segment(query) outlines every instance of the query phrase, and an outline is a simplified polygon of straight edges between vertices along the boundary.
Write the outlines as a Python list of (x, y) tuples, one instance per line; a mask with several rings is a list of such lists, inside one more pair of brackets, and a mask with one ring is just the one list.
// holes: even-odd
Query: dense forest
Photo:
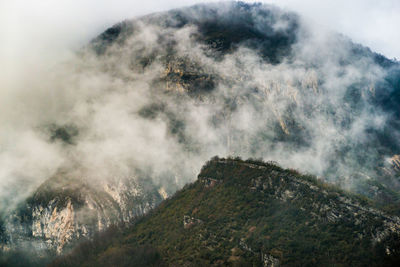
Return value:
[[(287, 266), (308, 266), (317, 264), (327, 266), (389, 266), (400, 259), (399, 220), (376, 210), (373, 202), (363, 197), (346, 192), (318, 180), (313, 176), (299, 174), (296, 170), (283, 169), (275, 164), (250, 160), (212, 158), (203, 168), (196, 182), (186, 186), (147, 215), (138, 219), (128, 228), (113, 227), (95, 237), (93, 241), (84, 242), (75, 248), (71, 253), (56, 259), (51, 266), (218, 266), (222, 265), (237, 266), (273, 266), (267, 264), (278, 263)], [(397, 229), (388, 233), (388, 224), (392, 225)]]

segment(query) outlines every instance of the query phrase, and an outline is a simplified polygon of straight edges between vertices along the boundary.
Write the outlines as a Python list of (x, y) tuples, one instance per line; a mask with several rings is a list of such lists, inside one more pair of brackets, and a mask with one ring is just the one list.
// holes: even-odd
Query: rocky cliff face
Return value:
[[(360, 227), (363, 231), (359, 236), (360, 240), (366, 235), (375, 243), (381, 242), (391, 235), (395, 235), (400, 234), (400, 218), (396, 216), (390, 216), (370, 206), (366, 206), (368, 203), (366, 199), (358, 199), (351, 195), (347, 195), (339, 191), (334, 191), (330, 185), (321, 183), (312, 179), (308, 180), (303, 177), (299, 177), (297, 171), (282, 173), (281, 170), (271, 170), (269, 164), (262, 164), (255, 162), (246, 162), (222, 159), (210, 161), (209, 168), (217, 168), (221, 173), (228, 172), (226, 169), (234, 167), (236, 169), (242, 168), (249, 169), (255, 169), (259, 171), (261, 175), (249, 181), (248, 188), (253, 191), (259, 191), (272, 197), (278, 200), (296, 205), (301, 203), (301, 210), (310, 211), (311, 216), (323, 222), (336, 223), (350, 223), (356, 228)], [(211, 176), (206, 176), (207, 168), (199, 175), (199, 180), (206, 185), (210, 184), (209, 180), (220, 181), (226, 177), (217, 173)], [(379, 226), (376, 224), (374, 229), (368, 228), (371, 221), (379, 222)], [(386, 250), (390, 255), (390, 249), (388, 246)], [(262, 174), (267, 171), (269, 174)]]
[[(94, 51), (99, 64), (123, 79), (129, 79), (124, 72), (118, 72), (124, 65), (128, 73), (155, 75), (150, 84), (156, 95), (138, 112), (144, 119), (152, 121), (159, 119), (165, 120), (171, 133), (184, 147), (190, 147), (198, 141), (205, 148), (219, 146), (224, 148), (217, 152), (251, 157), (272, 158), (286, 165), (299, 168), (332, 180), (345, 176), (347, 188), (354, 184), (353, 177), (359, 174), (375, 178), (387, 158), (400, 151), (396, 135), (400, 128), (397, 116), (400, 66), (397, 62), (393, 62), (342, 36), (329, 33), (326, 40), (314, 39), (320, 33), (315, 33), (295, 14), (265, 5), (227, 2), (218, 4), (199, 5), (122, 22), (112, 27), (91, 42), (89, 50)], [(207, 126), (203, 131), (216, 138), (199, 138), (189, 130), (204, 127), (185, 115), (205, 111)], [(318, 164), (299, 163), (305, 154)]]
[(116, 238), (108, 242), (95, 241), (98, 245), (89, 256), (83, 254), (84, 248), (76, 248), (73, 254), (62, 257), (56, 261), (55, 265), (62, 263), (74, 264), (79, 263), (104, 266), (101, 259), (112, 259), (118, 263), (118, 256), (130, 257), (129, 250), (135, 251), (135, 247), (146, 246), (159, 252), (158, 260), (167, 266), (213, 266), (238, 265), (267, 266), (331, 265), (358, 266), (390, 266), (400, 260), (399, 240), (400, 232), (400, 218), (383, 212), (367, 199), (341, 190), (310, 176), (301, 175), (297, 171), (281, 168), (273, 163), (267, 163), (253, 160), (225, 159), (214, 158), (205, 165), (200, 173), (196, 182), (187, 186), (127, 230), (116, 234)]
[(399, 173), (400, 173), (400, 155), (395, 155), (389, 159), (390, 162), (392, 166), (393, 170), (394, 170)]
[(61, 253), (65, 247), (82, 238), (90, 238), (95, 233), (104, 229), (112, 224), (126, 223), (138, 216), (143, 215), (156, 206), (161, 200), (167, 196), (164, 189), (160, 188), (161, 195), (154, 186), (134, 178), (114, 179), (110, 181), (104, 180), (94, 185), (79, 179), (67, 178), (61, 174), (45, 182), (32, 196), (15, 211), (6, 217), (4, 224), (5, 229), (3, 236), (7, 239), (4, 243), (9, 247), (17, 247), (31, 242), (36, 249), (43, 250), (49, 249)]
[[(398, 207), (400, 186), (397, 173), (399, 158), (392, 158), (393, 167), (387, 168), (387, 159), (400, 152), (398, 140), (400, 65), (337, 34), (318, 35), (295, 14), (267, 5), (225, 2), (190, 7), (151, 15), (117, 24), (93, 40), (71, 64), (74, 70), (66, 69), (69, 76), (53, 88), (61, 88), (56, 94), (61, 100), (59, 113), (49, 117), (49, 125), (35, 125), (33, 130), (46, 145), (60, 152), (60, 158), (71, 165), (80, 162), (96, 176), (99, 168), (103, 173), (116, 166), (117, 172), (136, 168), (151, 173), (155, 168), (162, 177), (162, 186), (152, 184), (156, 179), (119, 178), (101, 177), (96, 181), (86, 179), (83, 175), (72, 175), (74, 167), (49, 179), (11, 215), (1, 216), (0, 238), (5, 247), (15, 244), (31, 243), (40, 248), (50, 248), (59, 252), (74, 240), (89, 236), (113, 223), (126, 222), (145, 213), (166, 197), (164, 188), (172, 184), (173, 190), (193, 180), (194, 175), (204, 161), (214, 155), (236, 155), (276, 160), (282, 164), (315, 174), (342, 186)], [(295, 179), (288, 184), (283, 180), (260, 176), (244, 187), (252, 192), (263, 195), (271, 191), (270, 199), (296, 204), (299, 198), (316, 206), (308, 214), (314, 220), (335, 224), (349, 217), (362, 223), (371, 220), (382, 221), (382, 217), (361, 209), (357, 203), (332, 200), (319, 189), (313, 193), (313, 185)], [(189, 214), (180, 214), (179, 221), (185, 218), (187, 230), (208, 220)], [(225, 183), (217, 177), (209, 176), (203, 181), (206, 188), (217, 188)], [(367, 235), (390, 237), (381, 229), (392, 228), (389, 221)], [(273, 264), (280, 254), (269, 252), (261, 255), (265, 263)], [(298, 193), (298, 188), (310, 191), (311, 196), (324, 199), (324, 205)], [(254, 248), (243, 241), (241, 247), (250, 253)], [(173, 173), (173, 179), (165, 178), (163, 173)], [(243, 168), (252, 169), (249, 165), (238, 164)], [(96, 160), (91, 160), (95, 152), (99, 154)], [(348, 215), (347, 210), (359, 215)]]

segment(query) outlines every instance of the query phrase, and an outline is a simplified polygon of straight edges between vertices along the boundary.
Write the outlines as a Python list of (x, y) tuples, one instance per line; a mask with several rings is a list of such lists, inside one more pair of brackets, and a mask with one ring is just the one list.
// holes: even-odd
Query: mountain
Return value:
[[(235, 2), (196, 5), (124, 21), (109, 28), (76, 53), (76, 57), (59, 67), (48, 80), (51, 106), (42, 105), (50, 112), (40, 111), (40, 120), (33, 124), (30, 137), (59, 161), (54, 161), (48, 157), (23, 158), (10, 173), (15, 181), (0, 197), (1, 203), (12, 203), (0, 206), (0, 246), (3, 250), (21, 248), (25, 251), (63, 253), (81, 238), (89, 237), (113, 224), (127, 223), (151, 210), (167, 196), (191, 182), (205, 161), (214, 155), (273, 160), (285, 167), (316, 175), (320, 179), (373, 200), (377, 209), (395, 215), (400, 215), (400, 174), (398, 166), (400, 123), (400, 63), (384, 57), (342, 35), (321, 30), (295, 14), (270, 5)], [(373, 262), (386, 257), (363, 243), (362, 251), (370, 251)], [(287, 221), (298, 222), (289, 206), (277, 203), (278, 207), (288, 211)], [(373, 210), (362, 218), (370, 231), (382, 231), (367, 224), (377, 211)], [(357, 260), (359, 254), (349, 251), (353, 243), (348, 243), (346, 263)], [(304, 206), (313, 204), (312, 191), (304, 195)], [(342, 239), (351, 242), (353, 236), (345, 225)], [(333, 230), (324, 228), (329, 244), (333, 244)], [(291, 262), (272, 253), (269, 249), (271, 261)], [(327, 206), (333, 210), (346, 204), (335, 200)], [(247, 261), (252, 254), (239, 246)], [(342, 216), (353, 218), (358, 211), (351, 215), (350, 210)], [(150, 249), (149, 254), (156, 255), (158, 251)], [(329, 261), (322, 253), (319, 259)], [(378, 223), (384, 219), (376, 214)], [(148, 253), (143, 248), (136, 248), (143, 253)], [(367, 243), (373, 239), (370, 232)], [(298, 220), (305, 223), (301, 214)], [(332, 263), (341, 258), (331, 258)], [(259, 248), (248, 245), (261, 253)]]
[[(93, 40), (89, 48), (93, 49), (106, 71), (114, 71), (124, 64), (131, 74), (113, 73), (122, 79), (137, 79), (133, 72), (148, 75), (158, 73), (148, 81), (151, 99), (138, 111), (140, 117), (150, 121), (162, 120), (167, 123), (168, 131), (184, 149), (204, 156), (204, 160), (214, 154), (207, 151), (212, 149), (218, 154), (228, 154), (275, 159), (287, 166), (295, 167), (315, 174), (345, 187), (357, 188), (367, 180), (383, 180), (386, 187), (399, 189), (398, 173), (391, 173), (392, 166), (389, 159), (400, 154), (400, 148), (398, 140), (399, 124), (399, 97), (400, 65), (339, 34), (315, 30), (297, 15), (268, 5), (227, 2), (215, 4), (200, 5), (147, 16), (115, 25)], [(197, 136), (196, 128), (202, 131), (202, 136)], [(200, 120), (201, 112), (207, 118)]]
[(61, 172), (40, 186), (31, 197), (26, 200), (19, 208), (5, 219), (3, 223), (5, 228), (4, 244), (13, 247), (24, 247), (24, 244), (35, 245), (29, 249), (47, 249), (54, 250), (60, 253), (71, 242), (73, 243), (84, 237), (89, 237), (111, 225), (123, 222), (127, 223), (135, 217), (144, 214), (161, 202), (162, 197), (152, 184), (145, 181), (132, 178), (122, 179), (116, 179), (112, 181), (101, 181), (95, 186), (80, 179), (69, 177)]
[[(386, 214), (373, 207), (371, 202), (364, 198), (341, 190), (310, 176), (301, 175), (296, 171), (282, 168), (274, 164), (251, 160), (213, 158), (202, 169), (196, 182), (186, 186), (147, 215), (137, 220), (132, 226), (119, 232), (114, 229), (91, 242), (81, 244), (69, 255), (61, 257), (54, 262), (52, 266), (140, 266), (135, 264), (139, 262), (147, 266), (278, 266), (318, 265), (329, 266), (388, 266), (400, 260), (400, 218)], [(147, 255), (146, 261), (140, 256)]]

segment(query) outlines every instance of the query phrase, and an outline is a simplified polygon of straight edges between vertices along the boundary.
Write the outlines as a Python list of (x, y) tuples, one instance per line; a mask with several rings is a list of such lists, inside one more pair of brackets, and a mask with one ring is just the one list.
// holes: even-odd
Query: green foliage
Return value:
[[(124, 229), (114, 229), (112, 233), (91, 242), (84, 243), (69, 255), (57, 260), (53, 266), (114, 266), (117, 262), (121, 266), (131, 266), (121, 258), (130, 258), (132, 262), (138, 260), (133, 256), (138, 250), (148, 258), (149, 262), (142, 262), (142, 266), (149, 266), (155, 262), (169, 266), (211, 266), (215, 265), (246, 266), (262, 266), (261, 254), (267, 254), (279, 260), (281, 264), (289, 266), (319, 265), (324, 266), (347, 266), (380, 265), (398, 260), (397, 255), (390, 257), (386, 255), (383, 247), (374, 246), (369, 232), (383, 223), (371, 217), (363, 227), (345, 219), (339, 222), (333, 222), (319, 218), (325, 215), (313, 207), (314, 203), (321, 204), (337, 201), (338, 196), (349, 197), (355, 201), (359, 200), (357, 196), (349, 194), (323, 183), (312, 176), (303, 176), (293, 170), (284, 170), (275, 164), (250, 160), (244, 161), (238, 158), (224, 159), (214, 157), (202, 169), (197, 182), (186, 186), (172, 197), (163, 202), (146, 216), (138, 219), (131, 227)], [(262, 190), (254, 189), (253, 183), (259, 177), (270, 177), (273, 184), (289, 189), (297, 181), (304, 181), (297, 186), (298, 196), (295, 201), (283, 201), (273, 195), (277, 193), (268, 189)], [(185, 228), (183, 224), (184, 215), (193, 219), (193, 223)], [(207, 186), (202, 182), (210, 178), (221, 182)], [(393, 237), (384, 244), (392, 245), (398, 243)], [(307, 183), (316, 186), (318, 190), (311, 190)], [(364, 234), (364, 238), (359, 238), (360, 233)]]
[(8, 251), (4, 250), (4, 251), (0, 250), (0, 266), (4, 266), (27, 267), (38, 267), (45, 266), (53, 259), (55, 255), (50, 252), (43, 252), (39, 254), (31, 247), (29, 250), (28, 248), (22, 249), (13, 249)]
[(49, 126), (50, 136), (50, 141), (54, 142), (56, 141), (60, 141), (66, 144), (72, 145), (75, 144), (75, 137), (78, 136), (79, 132), (77, 127), (73, 125), (65, 125), (61, 126), (53, 124)]
[[(161, 256), (158, 250), (148, 245), (142, 246), (119, 245), (118, 240), (123, 237), (122, 227), (120, 227), (113, 225), (103, 232), (98, 234), (90, 241), (83, 242), (74, 248), (71, 255), (62, 256), (53, 261), (49, 266), (55, 266), (59, 267), (66, 266), (135, 266), (164, 266)], [(98, 254), (102, 256), (96, 257), (92, 256)]]

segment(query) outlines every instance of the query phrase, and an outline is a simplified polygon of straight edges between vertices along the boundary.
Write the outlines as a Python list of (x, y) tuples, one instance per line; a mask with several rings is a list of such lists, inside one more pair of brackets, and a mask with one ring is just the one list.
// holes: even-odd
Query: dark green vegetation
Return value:
[[(212, 48), (213, 52), (217, 52), (217, 54), (209, 54), (214, 57), (222, 56), (235, 51), (240, 46), (245, 46), (251, 49), (257, 50), (262, 58), (267, 61), (275, 64), (280, 62), (291, 53), (291, 45), (296, 42), (298, 27), (298, 16), (294, 13), (286, 13), (282, 14), (277, 12), (277, 8), (264, 8), (261, 3), (253, 4), (249, 4), (242, 2), (227, 2), (216, 4), (201, 4), (190, 7), (177, 9), (169, 11), (168, 14), (162, 13), (153, 14), (140, 18), (141, 21), (150, 25), (156, 25), (167, 28), (179, 29), (191, 25), (196, 25), (199, 32), (192, 37), (196, 40)], [(121, 45), (141, 27), (134, 24), (138, 21), (124, 21), (108, 29), (98, 37), (92, 41), (92, 47), (99, 55), (103, 55), (112, 44), (117, 43)], [(176, 52), (174, 46), (178, 42), (169, 40), (165, 36), (158, 39), (164, 44), (168, 47), (170, 55), (166, 59), (173, 60), (172, 55)], [(277, 30), (274, 24), (279, 20), (283, 21), (287, 23), (286, 27)], [(153, 55), (147, 59), (143, 59), (142, 63), (148, 63), (157, 56)]]
[(85, 237), (92, 237), (99, 229), (100, 224), (107, 225), (107, 223), (116, 224), (123, 222), (127, 223), (136, 216), (142, 215), (146, 209), (150, 209), (163, 200), (149, 179), (108, 181), (110, 187), (119, 183), (123, 185), (117, 192), (119, 199), (115, 199), (101, 186), (105, 184), (96, 185), (70, 175), (61, 170), (57, 174), (46, 181), (28, 198), (17, 207), (12, 214), (5, 216), (0, 216), (0, 266), (43, 266), (57, 254), (69, 250)]
[(57, 254), (44, 252), (40, 256), (36, 253), (33, 247), (29, 249), (18, 249), (10, 251), (0, 251), (0, 266), (7, 266), (30, 267), (40, 267), (48, 265), (51, 261)]
[[(286, 166), (300, 167), (374, 200), (354, 196), (309, 177), (265, 163), (235, 160), (213, 160), (203, 170), (197, 182), (188, 186), (149, 215), (139, 220), (129, 230), (113, 228), (76, 248), (72, 255), (60, 259), (57, 264), (77, 265), (83, 261), (88, 265), (201, 265), (281, 263), (285, 265), (360, 265), (372, 263), (384, 264), (396, 259), (397, 219), (383, 215), (367, 206), (392, 214), (400, 214), (400, 173), (388, 159), (399, 153), (400, 65), (342, 36), (334, 34), (327, 42), (316, 46), (312, 34), (296, 15), (266, 5), (228, 2), (195, 6), (147, 16), (121, 23), (107, 30), (92, 42), (87, 49), (89, 57), (94, 56), (95, 73), (119, 82), (109, 86), (95, 97), (81, 100), (89, 105), (87, 110), (103, 111), (96, 99), (103, 99), (105, 104), (116, 96), (130, 97), (127, 91), (141, 90), (140, 76), (145, 77), (143, 97), (128, 98), (132, 106), (139, 104), (138, 109), (121, 107), (128, 120), (121, 123), (129, 134), (137, 131), (137, 120), (152, 124), (166, 123), (166, 144), (172, 144), (171, 158), (160, 165), (152, 153), (147, 163), (136, 159), (147, 158), (132, 147), (127, 151), (121, 150), (122, 159), (116, 152), (115, 161), (134, 171), (140, 179), (134, 184), (129, 178), (118, 187), (119, 181), (109, 181), (108, 185), (86, 180), (83, 169), (90, 166), (77, 166), (83, 158), (73, 156), (72, 162), (40, 186), (16, 211), (7, 217), (7, 228), (0, 220), (0, 240), (10, 248), (30, 241), (38, 251), (53, 242), (63, 250), (67, 241), (73, 244), (88, 228), (87, 237), (91, 238), (101, 224), (116, 223), (122, 219), (126, 222), (161, 202), (158, 187), (174, 193), (178, 182), (194, 181), (191, 172), (213, 154), (224, 154), (276, 159)], [(67, 112), (60, 121), (42, 127), (47, 140), (51, 145), (66, 149), (66, 154), (79, 155), (88, 140), (100, 138), (97, 127), (86, 123), (97, 117), (95, 113), (78, 119)], [(53, 214), (69, 206), (73, 215), (67, 223), (74, 227), (55, 227)], [(157, 150), (160, 142), (145, 141), (148, 151)], [(14, 258), (23, 259), (13, 252), (3, 256), (15, 266)], [(85, 67), (86, 50), (80, 52)], [(143, 33), (154, 35), (154, 39), (143, 38)], [(112, 115), (105, 123), (120, 119)], [(128, 143), (147, 132), (132, 136)], [(113, 133), (109, 141), (119, 140)], [(136, 197), (138, 187), (143, 194)], [(66, 217), (59, 213), (60, 222)], [(162, 183), (155, 185), (153, 179)]]
[(139, 219), (130, 227), (126, 229), (112, 228), (92, 241), (83, 243), (74, 249), (71, 254), (58, 258), (52, 266), (140, 266), (150, 265), (182, 266), (208, 266), (212, 265), (249, 266), (260, 266), (278, 262), (285, 266), (381, 266), (393, 264), (400, 259), (399, 222), (397, 218), (384, 215), (371, 207), (372, 203), (367, 199), (341, 191), (310, 176), (304, 176), (292, 170), (285, 170), (272, 163), (235, 159), (222, 159), (214, 158), (204, 166), (195, 183), (186, 186), (171, 198), (163, 202), (146, 216)]
[(72, 145), (75, 144), (74, 138), (78, 135), (78, 129), (72, 125), (56, 126), (58, 125), (51, 125), (49, 126), (50, 136), (50, 141), (54, 142), (56, 141), (60, 141), (66, 144)]
[[(113, 47), (124, 47), (130, 38), (141, 31), (142, 24), (156, 26), (166, 29), (176, 31), (185, 27), (195, 26), (197, 30), (191, 35), (191, 40), (204, 46), (204, 53), (210, 58), (220, 62), (224, 57), (237, 51), (239, 47), (245, 47), (254, 51), (266, 62), (273, 64), (277, 64), (291, 56), (292, 46), (297, 40), (298, 23), (298, 16), (294, 13), (281, 13), (273, 8), (266, 8), (261, 4), (248, 4), (241, 2), (227, 2), (216, 4), (201, 4), (190, 7), (172, 10), (166, 13), (156, 13), (136, 19), (119, 23), (108, 29), (91, 42), (90, 47), (100, 57), (113, 55)], [(156, 38), (161, 47), (141, 48), (139, 53), (132, 57), (133, 68), (143, 68), (143, 70), (160, 60), (166, 68), (165, 76), (160, 78), (161, 85), (167, 84), (167, 89), (184, 90), (190, 95), (197, 97), (201, 94), (209, 92), (216, 88), (223, 77), (219, 75), (208, 66), (204, 66), (201, 62), (197, 62), (187, 55), (180, 55), (176, 46), (180, 40), (171, 40), (169, 33), (164, 33)], [(286, 24), (286, 28), (276, 29), (275, 24), (278, 20)], [(178, 84), (179, 88), (174, 87)]]

